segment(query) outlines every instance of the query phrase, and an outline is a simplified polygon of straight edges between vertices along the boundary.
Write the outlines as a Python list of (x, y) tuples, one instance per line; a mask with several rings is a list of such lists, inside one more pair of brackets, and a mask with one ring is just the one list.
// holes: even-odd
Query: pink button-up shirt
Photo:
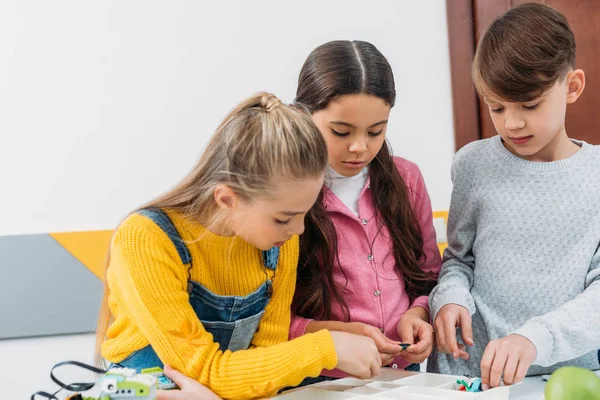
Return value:
[[(381, 329), (389, 339), (401, 341), (396, 329), (400, 318), (410, 307), (421, 306), (428, 310), (428, 296), (421, 296), (410, 302), (402, 276), (395, 268), (395, 260), (392, 253), (393, 243), (385, 226), (379, 235), (374, 215), (371, 190), (368, 179), (361, 192), (358, 203), (359, 216), (354, 215), (332, 191), (327, 190), (324, 196), (324, 203), (336, 229), (338, 241), (339, 263), (333, 266), (334, 281), (347, 289), (346, 300), (352, 322), (361, 322)], [(402, 158), (394, 157), (394, 161), (409, 190), (411, 204), (419, 222), (423, 237), (426, 260), (422, 267), (424, 271), (433, 272), (437, 278), (441, 265), (441, 259), (437, 245), (430, 199), (421, 173), (416, 164)], [(292, 315), (289, 339), (303, 335), (310, 319)], [(335, 301), (332, 305), (332, 320), (344, 321), (342, 307)], [(410, 364), (399, 356), (390, 365), (395, 368), (404, 368)], [(344, 377), (344, 373), (338, 370), (323, 370), (322, 375), (337, 377)]]

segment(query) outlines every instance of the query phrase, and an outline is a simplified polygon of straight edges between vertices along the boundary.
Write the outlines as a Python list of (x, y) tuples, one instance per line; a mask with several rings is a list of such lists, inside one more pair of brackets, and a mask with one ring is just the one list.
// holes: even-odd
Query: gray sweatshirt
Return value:
[(497, 137), (468, 144), (456, 154), (452, 166), (453, 189), (448, 225), (448, 244), (438, 285), (431, 293), (429, 300), (433, 319), (443, 306), (452, 303), (466, 307), (472, 315), (474, 347), (467, 347), (470, 360), (455, 360), (448, 354), (435, 354), (430, 358), (428, 371), (480, 376), (480, 362), (487, 343), (514, 333), (528, 338), (537, 348), (537, 357), (527, 375), (546, 374), (563, 365), (575, 365), (593, 369), (600, 368), (597, 351), (600, 347), (600, 147), (573, 140), (581, 149), (569, 158), (553, 162), (530, 162), (511, 154)]

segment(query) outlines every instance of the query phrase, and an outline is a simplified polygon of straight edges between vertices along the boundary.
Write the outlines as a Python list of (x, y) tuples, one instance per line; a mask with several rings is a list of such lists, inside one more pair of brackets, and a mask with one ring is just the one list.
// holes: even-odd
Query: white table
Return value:
[[(542, 380), (541, 376), (527, 377), (523, 382), (516, 385), (510, 389), (510, 400), (544, 400), (543, 394), (546, 382)], [(308, 398), (319, 400), (319, 398), (330, 400), (340, 400), (348, 398), (348, 394), (344, 392), (322, 392), (319, 394), (314, 390), (318, 388), (319, 384), (313, 385), (287, 392), (281, 395), (275, 397), (275, 399), (286, 400), (292, 400)], [(388, 382), (414, 375), (415, 373), (402, 370), (397, 370), (389, 368), (383, 368), (381, 374), (371, 379), (374, 381)]]
[(546, 382), (542, 380), (541, 376), (535, 376), (533, 377), (527, 377), (522, 383), (515, 386), (511, 388), (510, 395), (510, 400), (524, 400), (535, 399), (540, 400), (544, 399), (544, 390)]

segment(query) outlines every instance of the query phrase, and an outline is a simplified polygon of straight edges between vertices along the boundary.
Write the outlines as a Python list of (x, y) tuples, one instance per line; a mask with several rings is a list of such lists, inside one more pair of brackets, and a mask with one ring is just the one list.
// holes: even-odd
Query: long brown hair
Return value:
[[(306, 112), (299, 110), (295, 107), (282, 104), (274, 95), (267, 93), (260, 93), (239, 104), (225, 119), (215, 132), (193, 170), (174, 188), (140, 208), (159, 208), (173, 210), (193, 221), (207, 221), (215, 211), (214, 190), (218, 185), (226, 184), (242, 199), (252, 201), (260, 197), (268, 196), (273, 188), (272, 177), (300, 180), (319, 177), (324, 173), (327, 163), (327, 150), (325, 140)], [(96, 333), (96, 363), (102, 366), (101, 347), (106, 338), (107, 331), (112, 317), (109, 307), (109, 298), (110, 292), (105, 278), (104, 295)], [(106, 259), (106, 270), (110, 266), (110, 249)]]
[(495, 20), (487, 29), (480, 39), (472, 65), (472, 73), (475, 85), (480, 94), (490, 93), (510, 102), (527, 102), (537, 98), (553, 86), (557, 80), (563, 80), (571, 68), (575, 68), (576, 46), (574, 35), (566, 18), (558, 11), (544, 4), (526, 3), (513, 8)]
[[(303, 105), (312, 113), (327, 107), (332, 100), (342, 95), (364, 93), (383, 99), (393, 108), (396, 94), (392, 69), (384, 56), (372, 44), (361, 41), (332, 41), (317, 47), (307, 58), (300, 73), (295, 102)], [(421, 269), (426, 257), (423, 247), (423, 239), (417, 218), (411, 206), (409, 191), (393, 160), (390, 146), (387, 140), (369, 166), (369, 174), (372, 197), (379, 233), (384, 225), (388, 230), (393, 243), (392, 251), (396, 268), (402, 275), (408, 295), (412, 299), (422, 295), (428, 295), (437, 282)], [(297, 277), (297, 295), (294, 304), (296, 314), (306, 317), (326, 320), (331, 318), (332, 300), (340, 304), (347, 320), (351, 317), (340, 286), (335, 284), (333, 277), (334, 264), (338, 261), (337, 236), (334, 225), (324, 206), (323, 200), (325, 188), (306, 217), (305, 231), (300, 240), (300, 258)]]

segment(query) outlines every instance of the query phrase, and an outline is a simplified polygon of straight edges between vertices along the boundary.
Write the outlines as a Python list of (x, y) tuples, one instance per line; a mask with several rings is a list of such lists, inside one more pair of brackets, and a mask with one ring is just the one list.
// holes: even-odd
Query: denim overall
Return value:
[[(219, 343), (221, 351), (229, 350), (234, 351), (245, 349), (249, 347), (272, 294), (272, 281), (267, 279), (256, 291), (246, 296), (222, 296), (213, 293), (198, 283), (189, 279), (188, 284), (189, 301), (205, 330), (213, 335), (213, 341)], [(183, 264), (188, 266), (188, 275), (192, 265), (191, 254), (168, 215), (160, 209), (142, 209), (138, 213), (154, 221), (169, 237), (175, 246)], [(149, 345), (134, 352), (116, 365), (135, 369), (139, 372), (143, 368), (163, 367), (163, 363), (152, 347)], [(276, 271), (279, 255), (279, 247), (274, 247), (269, 250), (262, 252), (264, 267)]]

